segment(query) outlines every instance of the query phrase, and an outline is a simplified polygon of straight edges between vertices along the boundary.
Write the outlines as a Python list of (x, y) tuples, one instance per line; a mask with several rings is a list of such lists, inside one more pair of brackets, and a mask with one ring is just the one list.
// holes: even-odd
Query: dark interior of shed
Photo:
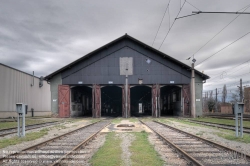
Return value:
[(86, 86), (79, 86), (71, 88), (71, 116), (75, 117), (84, 116), (88, 116), (92, 117), (92, 90), (90, 87)]
[(131, 112), (131, 116), (137, 116), (148, 115), (152, 115), (152, 102), (151, 98), (152, 92), (151, 87), (145, 86), (135, 86), (130, 89), (130, 94)]
[(104, 116), (114, 116), (112, 117), (122, 116), (122, 88), (117, 86), (106, 86), (102, 88), (101, 89), (101, 115)]
[(177, 86), (163, 86), (165, 87), (161, 87), (161, 116), (172, 116), (179, 115), (181, 111), (181, 88)]

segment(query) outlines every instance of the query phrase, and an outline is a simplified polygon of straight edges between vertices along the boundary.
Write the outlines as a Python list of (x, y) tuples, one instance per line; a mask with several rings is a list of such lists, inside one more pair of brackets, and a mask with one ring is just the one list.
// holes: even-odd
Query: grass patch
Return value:
[[(193, 126), (203, 127), (205, 126), (204, 125), (202, 125), (190, 122), (184, 119), (169, 118), (165, 119), (167, 118), (163, 119), (162, 117), (162, 119), (158, 119), (157, 121), (167, 124), (173, 124), (172, 121), (177, 122), (188, 125)], [(209, 128), (209, 126), (206, 126), (205, 127), (207, 127)]]
[[(46, 120), (32, 119), (27, 119), (25, 120), (26, 126), (29, 125), (39, 124), (41, 123), (52, 122), (56, 120)], [(10, 128), (17, 127), (17, 122), (0, 122), (0, 129), (5, 129)]]
[(158, 166), (162, 166), (164, 162), (161, 159), (158, 154), (154, 149), (152, 145), (149, 143), (148, 138), (148, 133), (147, 133), (144, 131), (140, 133), (132, 133), (136, 136), (136, 140), (132, 142), (130, 148), (130, 152), (132, 153), (131, 157), (132, 165), (135, 166), (153, 166), (151, 165)]
[(112, 123), (117, 124), (119, 124), (123, 118), (114, 118), (116, 119), (112, 119)]
[(58, 124), (58, 125), (53, 126), (53, 128), (55, 128), (59, 130), (64, 129), (68, 128), (67, 127), (63, 125)]
[(117, 124), (121, 123), (122, 120), (129, 120), (131, 122), (138, 122), (138, 118), (114, 118), (116, 119), (112, 119), (112, 123)]
[(82, 119), (70, 119), (65, 121), (68, 123), (73, 123), (78, 122), (84, 120)]
[[(207, 117), (205, 118), (195, 118), (194, 120), (200, 121), (203, 122), (210, 122), (220, 124), (232, 125), (235, 126), (235, 120), (225, 119), (211, 118), (207, 118)], [(250, 127), (250, 121), (243, 121), (244, 127)]]
[(197, 136), (204, 136), (202, 135), (206, 132), (202, 131), (198, 131), (200, 132), (196, 133)]
[(92, 118), (91, 123), (94, 123), (100, 121), (99, 119), (93, 119)]
[[(138, 119), (139, 118), (129, 118), (128, 120), (131, 122), (139, 122)], [(126, 119), (125, 118), (125, 120), (126, 120)]]
[(237, 137), (235, 136), (235, 132), (233, 131), (227, 131), (225, 132), (217, 132), (213, 133), (220, 137), (225, 138), (225, 139), (234, 141), (246, 143), (250, 143), (250, 135), (248, 134), (243, 134), (243, 138), (239, 137)]
[(4, 148), (11, 145), (15, 145), (23, 142), (28, 141), (34, 140), (44, 136), (48, 134), (49, 129), (45, 128), (46, 129), (43, 129), (38, 132), (33, 132), (27, 133), (25, 137), (18, 137), (16, 136), (11, 138), (5, 139), (0, 140), (0, 149), (3, 148)]
[(117, 166), (122, 164), (121, 153), (122, 155), (122, 150), (120, 146), (121, 142), (121, 140), (120, 138), (115, 136), (116, 133), (112, 132), (107, 134), (105, 143), (98, 151), (93, 157), (90, 161), (93, 166)]

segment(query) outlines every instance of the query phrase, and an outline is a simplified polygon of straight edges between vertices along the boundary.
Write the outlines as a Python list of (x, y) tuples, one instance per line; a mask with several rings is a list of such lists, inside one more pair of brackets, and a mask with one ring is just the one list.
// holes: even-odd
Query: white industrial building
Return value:
[(28, 112), (26, 116), (32, 116), (32, 110), (34, 110), (33, 113), (34, 116), (44, 116), (51, 115), (51, 104), (50, 85), (45, 81), (44, 81), (38, 77), (32, 75), (5, 65), (0, 63), (0, 118), (15, 117), (17, 116), (16, 109), (16, 103), (23, 103), (28, 105)]

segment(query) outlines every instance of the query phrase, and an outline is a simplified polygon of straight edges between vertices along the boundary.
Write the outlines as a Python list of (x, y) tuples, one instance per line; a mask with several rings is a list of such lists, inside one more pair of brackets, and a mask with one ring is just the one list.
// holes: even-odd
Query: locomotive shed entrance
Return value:
[[(60, 117), (74, 117), (87, 116), (97, 118), (104, 116), (119, 117), (142, 116), (146, 116), (150, 115), (154, 117), (158, 117), (167, 115), (182, 116), (188, 116), (192, 113), (190, 108), (191, 98), (190, 91), (191, 73), (190, 66), (183, 63), (137, 40), (126, 34), (119, 38), (88, 54), (45, 77), (51, 86), (51, 95), (52, 101), (51, 108), (52, 112)], [(210, 77), (196, 70), (195, 71), (195, 80), (196, 116), (202, 115), (202, 96), (203, 82)], [(128, 82), (126, 89), (126, 74)]]

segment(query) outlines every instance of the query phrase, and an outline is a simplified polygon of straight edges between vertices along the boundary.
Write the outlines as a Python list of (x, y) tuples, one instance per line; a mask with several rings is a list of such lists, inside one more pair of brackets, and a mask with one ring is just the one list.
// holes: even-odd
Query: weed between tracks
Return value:
[(67, 127), (63, 125), (59, 124), (60, 125), (56, 125), (52, 127), (55, 128), (59, 130), (64, 129), (68, 128)]
[(233, 131), (223, 130), (219, 130), (222, 132), (215, 132), (213, 133), (220, 137), (224, 138), (228, 140), (238, 141), (239, 142), (250, 143), (250, 134), (243, 134), (243, 138), (239, 137), (237, 137), (235, 136), (235, 132)]
[(151, 165), (157, 166), (161, 166), (163, 165), (163, 161), (158, 154), (154, 149), (152, 145), (149, 143), (148, 138), (148, 132), (147, 134), (144, 130), (143, 132), (137, 133), (132, 133), (136, 136), (136, 140), (132, 142), (131, 146), (129, 148), (132, 154), (131, 157), (132, 165), (135, 166), (153, 166)]
[[(225, 119), (211, 118), (196, 118), (193, 120), (195, 120), (203, 122), (210, 122), (220, 124), (232, 125), (234, 126), (235, 124), (235, 120)], [(245, 127), (250, 127), (250, 121), (245, 121), (243, 122), (244, 126)]]
[[(129, 133), (134, 135), (136, 139), (132, 142), (130, 147), (129, 148), (130, 152), (132, 153), (131, 157), (131, 161), (133, 166), (153, 166), (151, 165), (158, 166), (163, 165), (163, 162), (160, 157), (148, 140), (148, 135), (149, 134), (144, 131), (143, 132), (137, 133)], [(121, 158), (122, 150), (121, 145), (122, 139), (115, 135), (119, 133), (116, 133), (112, 132), (107, 135), (105, 144), (100, 149), (93, 157), (90, 162), (94, 166), (112, 166), (123, 165), (122, 156)]]
[(0, 140), (0, 149), (3, 148), (4, 148), (11, 145), (15, 145), (23, 142), (28, 141), (34, 140), (44, 136), (48, 134), (49, 129), (45, 128), (46, 129), (43, 129), (38, 132), (33, 132), (27, 133), (25, 137), (18, 137), (16, 136), (11, 138), (5, 139)]
[(114, 166), (121, 165), (122, 163), (122, 157), (121, 159), (122, 150), (120, 146), (121, 142), (121, 139), (118, 137), (114, 135), (117, 133), (112, 132), (107, 134), (105, 143), (98, 151), (93, 157), (90, 162), (94, 166)]
[(139, 118), (116, 118), (112, 120), (112, 123), (117, 124), (121, 123), (122, 120), (129, 120), (131, 122), (139, 122), (138, 119)]
[[(240, 138), (235, 136), (235, 132), (230, 130), (223, 129), (219, 129), (215, 127), (207, 126), (202, 125), (194, 123), (187, 121), (184, 119), (179, 119), (170, 118), (166, 119), (160, 119), (157, 121), (168, 124), (167, 123), (171, 124), (171, 121), (180, 122), (178, 123), (186, 124), (191, 126), (195, 126), (199, 127), (215, 129), (219, 130), (221, 132), (213, 132), (213, 134), (214, 134), (225, 139), (235, 141), (247, 143), (250, 143), (250, 134), (245, 134), (244, 133), (243, 138)], [(201, 131), (195, 134), (198, 136), (204, 136), (202, 135), (206, 132), (203, 131)], [(202, 119), (214, 119), (212, 118), (199, 118)], [(221, 119), (216, 119), (219, 120), (223, 120)]]

